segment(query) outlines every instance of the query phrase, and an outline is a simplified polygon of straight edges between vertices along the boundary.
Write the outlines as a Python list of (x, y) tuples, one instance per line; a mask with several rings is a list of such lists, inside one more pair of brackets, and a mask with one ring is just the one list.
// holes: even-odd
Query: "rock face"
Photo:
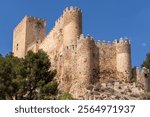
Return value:
[(124, 83), (114, 82), (112, 83), (100, 83), (102, 84), (98, 83), (97, 85), (91, 86), (88, 87), (85, 97), (80, 98), (80, 99), (91, 100), (136, 100), (143, 99), (142, 95), (144, 92), (143, 87), (141, 85), (133, 83)]
[[(121, 37), (120, 41), (114, 40), (113, 43), (102, 41), (95, 42), (93, 38), (88, 35), (85, 38), (82, 34), (82, 13), (80, 9), (71, 7), (65, 9), (62, 16), (55, 22), (54, 28), (50, 31), (48, 35), (46, 35), (46, 20), (28, 16), (25, 17), (14, 30), (13, 49), (14, 55), (20, 57), (24, 57), (29, 50), (36, 52), (40, 49), (44, 50), (49, 56), (50, 60), (52, 64), (52, 69), (57, 69), (57, 74), (56, 78), (59, 84), (59, 89), (70, 93), (76, 98), (80, 97), (84, 97), (86, 94), (86, 90), (89, 85), (94, 85), (100, 82), (106, 83), (111, 81), (115, 81), (128, 82), (131, 76), (130, 71), (131, 73), (131, 60), (130, 43), (128, 39), (124, 41)], [(104, 83), (102, 89), (106, 90), (105, 87)], [(106, 88), (109, 90), (108, 85)]]

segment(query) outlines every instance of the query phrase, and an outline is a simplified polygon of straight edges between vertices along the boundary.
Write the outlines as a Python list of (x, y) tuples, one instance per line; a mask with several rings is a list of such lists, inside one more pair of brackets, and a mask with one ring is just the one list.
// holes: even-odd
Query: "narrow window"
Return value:
[(18, 43), (17, 46), (16, 50), (18, 51)]
[(149, 76), (146, 74), (144, 74), (144, 77), (147, 78)]

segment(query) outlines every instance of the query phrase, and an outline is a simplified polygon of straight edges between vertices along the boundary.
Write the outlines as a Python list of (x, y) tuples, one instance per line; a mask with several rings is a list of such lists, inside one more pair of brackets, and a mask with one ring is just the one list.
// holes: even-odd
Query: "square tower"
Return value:
[(25, 16), (23, 19), (14, 30), (13, 35), (13, 51), (14, 55), (20, 58), (24, 57), (29, 49), (33, 49), (33, 47), (35, 52), (35, 49), (39, 49), (34, 47), (38, 47), (36, 46), (41, 43), (45, 37), (46, 33), (46, 20), (42, 19), (29, 16)]

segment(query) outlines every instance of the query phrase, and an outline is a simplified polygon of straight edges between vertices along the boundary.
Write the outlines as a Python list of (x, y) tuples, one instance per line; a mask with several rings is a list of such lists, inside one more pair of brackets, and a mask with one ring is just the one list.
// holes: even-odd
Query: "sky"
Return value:
[(51, 30), (59, 16), (62, 15), (63, 10), (67, 7), (76, 6), (82, 9), (83, 17), (83, 34), (85, 35), (89, 34), (94, 37), (95, 40), (101, 40), (112, 41), (117, 38), (118, 40), (122, 37), (124, 38), (128, 37), (131, 42), (132, 66), (138, 66), (139, 68), (146, 56), (146, 53), (150, 52), (150, 14), (150, 0), (0, 0), (0, 54), (5, 55), (12, 51), (13, 31), (15, 27), (22, 19), (26, 15), (33, 16), (41, 18), (45, 18), (47, 21), (47, 34)]

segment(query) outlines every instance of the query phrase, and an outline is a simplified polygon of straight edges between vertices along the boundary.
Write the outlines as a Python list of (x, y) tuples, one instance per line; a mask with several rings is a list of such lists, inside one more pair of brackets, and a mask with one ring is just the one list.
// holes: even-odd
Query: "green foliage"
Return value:
[[(146, 58), (141, 66), (142, 67), (146, 67), (149, 71), (150, 69), (150, 53), (147, 53), (146, 56)], [(150, 73), (145, 73), (145, 75), (144, 73), (145, 77), (150, 77)]]
[(148, 53), (147, 55), (146, 53), (146, 58), (141, 66), (141, 67), (145, 67), (150, 70), (150, 53)]
[(57, 99), (60, 100), (75, 100), (75, 98), (72, 98), (74, 97), (70, 94), (66, 92), (64, 92), (60, 94)]
[[(47, 54), (41, 50), (40, 50), (36, 53), (31, 52), (33, 51), (29, 51), (27, 55), (25, 57), (26, 77), (27, 82), (26, 93), (29, 92), (27, 96), (26, 94), (27, 99), (38, 99), (39, 95), (39, 92), (43, 90), (43, 87), (48, 87), (49, 81), (50, 83), (53, 79), (56, 73), (55, 71), (51, 71), (49, 70), (51, 65), (48, 58)], [(38, 92), (37, 90), (38, 87)], [(43, 96), (43, 91), (42, 94)]]
[[(58, 85), (56, 81), (52, 81), (48, 83), (41, 88), (41, 90), (40, 97), (38, 98), (43, 99), (52, 99), (50, 100), (54, 99), (52, 100), (56, 99), (57, 91), (57, 87)], [(46, 96), (45, 97), (45, 95), (46, 95)]]
[(23, 70), (23, 60), (16, 57), (14, 57), (12, 53), (8, 54), (7, 53), (6, 57), (1, 59), (0, 66), (0, 91), (2, 95), (3, 98), (12, 99), (15, 97), (20, 89), (20, 85), (23, 81), (24, 80), (22, 76), (23, 76), (23, 73), (24, 75), (22, 68)]
[(57, 90), (57, 84), (53, 79), (56, 73), (56, 71), (50, 71), (51, 64), (50, 63), (47, 54), (41, 50), (40, 50), (36, 53), (34, 53), (31, 51), (28, 52), (24, 59), (22, 58), (20, 58), (14, 57), (12, 53), (9, 54), (4, 57), (0, 56), (0, 92), (1, 94), (0, 99), (41, 99), (49, 96), (54, 95)]
[(136, 80), (137, 79), (133, 77), (133, 78), (130, 79), (130, 83), (137, 82)]
[(57, 87), (58, 85), (56, 81), (52, 81), (48, 83), (42, 87), (42, 92), (40, 93), (51, 94), (55, 95), (56, 93)]
[(150, 93), (146, 92), (147, 93), (143, 93), (142, 96), (144, 100), (150, 100)]

